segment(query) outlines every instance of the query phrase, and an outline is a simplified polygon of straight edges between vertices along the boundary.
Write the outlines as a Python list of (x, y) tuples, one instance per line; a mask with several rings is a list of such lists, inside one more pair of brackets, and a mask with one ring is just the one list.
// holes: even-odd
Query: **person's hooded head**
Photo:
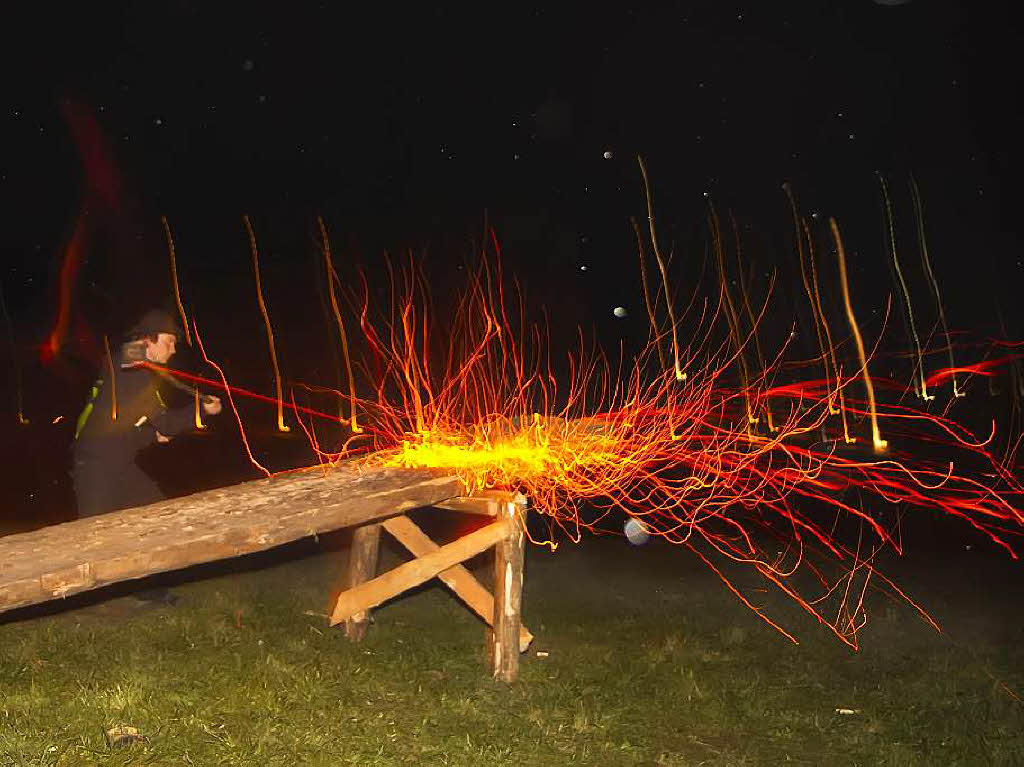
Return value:
[(166, 364), (175, 352), (176, 341), (182, 334), (179, 326), (170, 313), (160, 309), (153, 309), (145, 313), (131, 328), (126, 335), (129, 343), (142, 343), (146, 360), (160, 364)]

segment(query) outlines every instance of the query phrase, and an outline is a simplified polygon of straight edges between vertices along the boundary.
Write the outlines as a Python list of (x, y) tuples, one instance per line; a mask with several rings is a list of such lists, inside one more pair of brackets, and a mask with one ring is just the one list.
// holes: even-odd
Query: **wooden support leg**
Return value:
[(339, 594), (329, 620), (330, 625), (336, 625), (353, 617), (431, 579), (440, 573), (490, 548), (509, 536), (513, 526), (513, 521), (505, 517), (440, 548), (401, 565), (377, 577), (353, 587)]
[[(494, 615), (494, 600), (491, 592), (484, 587), (468, 569), (460, 564), (438, 573), (437, 577), (461, 598), (471, 610), (479, 615), (490, 628)], [(416, 557), (422, 557), (441, 548), (405, 515), (391, 518), (381, 523), (383, 528), (400, 542)], [(525, 626), (521, 626), (519, 636), (519, 651), (526, 652), (534, 637)], [(497, 507), (504, 508), (504, 504), (493, 503)]]
[[(377, 567), (380, 538), (380, 524), (370, 524), (356, 528), (353, 533), (348, 570), (347, 588), (350, 589), (375, 577)], [(366, 609), (355, 614), (345, 621), (345, 635), (353, 641), (360, 641), (364, 638), (369, 622), (370, 610)]]
[(521, 609), (524, 559), (524, 534), (519, 503), (511, 502), (506, 504), (501, 515), (514, 520), (510, 534), (495, 545), (494, 613), (493, 627), (489, 634), (493, 641), (489, 651), (493, 676), (500, 681), (514, 682), (518, 675), (520, 648)]

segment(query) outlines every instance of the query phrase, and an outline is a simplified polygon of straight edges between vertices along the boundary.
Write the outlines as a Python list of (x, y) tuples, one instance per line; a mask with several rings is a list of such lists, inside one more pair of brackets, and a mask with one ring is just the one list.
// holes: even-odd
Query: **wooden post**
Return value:
[[(347, 589), (350, 589), (375, 577), (377, 568), (380, 538), (380, 524), (374, 523), (354, 528), (348, 568)], [(345, 635), (353, 641), (360, 641), (364, 638), (369, 622), (370, 610), (366, 609), (355, 614), (345, 621)]]
[(518, 674), (520, 647), (521, 608), (524, 558), (524, 520), (522, 516), (525, 499), (519, 498), (505, 504), (498, 516), (513, 520), (510, 534), (495, 545), (494, 612), (493, 627), (489, 634), (492, 639), (488, 654), (495, 679), (506, 682), (516, 681)]

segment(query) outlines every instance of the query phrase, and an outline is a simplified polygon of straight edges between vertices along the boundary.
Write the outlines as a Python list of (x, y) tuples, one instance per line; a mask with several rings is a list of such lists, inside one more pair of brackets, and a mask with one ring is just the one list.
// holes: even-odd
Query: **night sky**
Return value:
[[(1020, 49), (1024, 36), (989, 4), (944, 1), (799, 3), (666, 2), (597, 8), (596, 4), (504, 5), (300, 3), (266, 5), (177, 1), (49, 5), (7, 22), (3, 54), (0, 275), (19, 355), (30, 357), (53, 323), (60, 256), (84, 207), (95, 221), (75, 295), (75, 311), (87, 333), (116, 333), (137, 313), (170, 297), (160, 215), (167, 215), (176, 234), (185, 299), (245, 383), (267, 391), (269, 378), (241, 216), (252, 216), (264, 255), (268, 300), (284, 339), (282, 356), (295, 376), (327, 376), (327, 364), (311, 361), (302, 344), (316, 322), (313, 221), (322, 214), (344, 263), (374, 270), (384, 253), (420, 253), (441, 283), (453, 274), (488, 220), (496, 229), (508, 268), (519, 275), (534, 306), (546, 305), (557, 326), (593, 328), (603, 341), (644, 334), (631, 217), (646, 215), (636, 155), (642, 153), (652, 173), (658, 220), (681, 280), (699, 267), (707, 200), (735, 213), (750, 236), (752, 262), (766, 275), (775, 270), (781, 299), (799, 295), (793, 281), (791, 220), (781, 184), (791, 181), (806, 212), (837, 217), (851, 241), (863, 312), (876, 315), (892, 288), (884, 256), (878, 171), (892, 184), (900, 226), (912, 226), (907, 180), (915, 176), (927, 206), (931, 253), (955, 328), (995, 334), (997, 306), (1010, 335), (1024, 331), (1016, 301), (1022, 278), (1017, 190), (1021, 167)], [(68, 114), (98, 124), (120, 203), (115, 210), (97, 203)], [(82, 398), (68, 380), (52, 377), (29, 388), (74, 403)], [(85, 372), (91, 362), (85, 346), (67, 351)], [(611, 313), (620, 304), (632, 311), (621, 323)]]

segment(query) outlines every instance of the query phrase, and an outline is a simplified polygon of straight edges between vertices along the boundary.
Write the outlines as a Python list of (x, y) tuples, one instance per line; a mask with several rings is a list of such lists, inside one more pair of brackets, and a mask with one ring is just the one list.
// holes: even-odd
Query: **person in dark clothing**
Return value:
[[(80, 518), (153, 503), (166, 497), (156, 482), (140, 468), (136, 461), (139, 452), (153, 443), (165, 443), (194, 426), (194, 407), (167, 409), (158, 387), (159, 374), (139, 363), (148, 361), (164, 366), (173, 355), (179, 333), (171, 315), (155, 309), (145, 314), (130, 332), (116, 359), (109, 360), (103, 377), (93, 385), (89, 399), (77, 421), (73, 453), (72, 477)], [(151, 589), (135, 594), (141, 600), (173, 603), (176, 599), (165, 589)], [(203, 396), (202, 407), (207, 414), (216, 415), (222, 408), (219, 397)]]
[[(136, 463), (138, 452), (155, 442), (166, 443), (174, 436), (194, 428), (194, 414), (192, 406), (168, 410), (157, 386), (158, 374), (136, 363), (144, 361), (165, 365), (174, 354), (178, 330), (172, 318), (166, 312), (155, 310), (146, 313), (132, 329), (117, 359), (107, 366), (106, 375), (93, 385), (90, 398), (78, 420), (73, 451), (73, 476), (79, 518), (156, 502), (165, 497), (159, 487)], [(219, 398), (206, 395), (201, 406), (207, 414), (213, 415), (222, 411)]]

